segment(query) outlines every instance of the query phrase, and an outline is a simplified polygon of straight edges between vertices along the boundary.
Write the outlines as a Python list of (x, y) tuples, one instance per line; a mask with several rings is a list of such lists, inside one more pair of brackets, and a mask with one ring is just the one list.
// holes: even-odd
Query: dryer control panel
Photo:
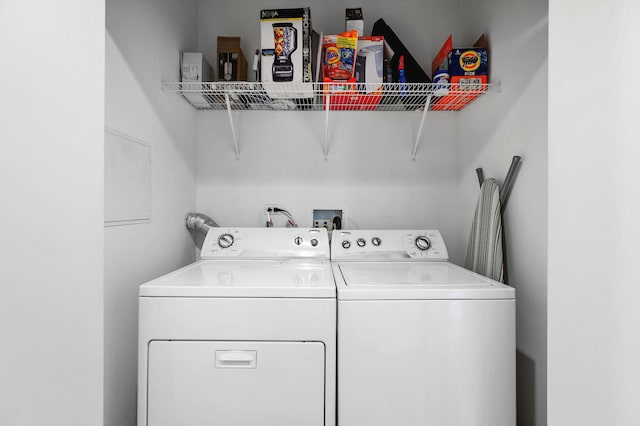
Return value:
[(330, 259), (328, 232), (325, 228), (228, 228), (221, 227), (210, 229), (203, 244), (200, 259), (229, 258), (264, 259), (297, 258)]
[(397, 260), (448, 261), (448, 253), (443, 238), (438, 230), (343, 230), (334, 231), (331, 244), (331, 260)]

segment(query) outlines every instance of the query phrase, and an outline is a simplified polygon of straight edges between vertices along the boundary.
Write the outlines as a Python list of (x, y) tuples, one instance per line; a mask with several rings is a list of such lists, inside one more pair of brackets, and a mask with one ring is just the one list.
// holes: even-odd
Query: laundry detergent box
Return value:
[[(261, 45), (261, 80), (266, 91), (271, 97), (290, 98), (304, 98), (313, 97), (313, 85), (295, 84), (296, 83), (309, 83), (313, 82), (312, 65), (312, 36), (311, 13), (309, 6), (304, 8), (278, 9), (265, 9), (260, 11)], [(275, 83), (289, 83), (277, 85)]]
[[(454, 48), (451, 34), (447, 39), (432, 63), (432, 72), (434, 76), (438, 70), (446, 70), (450, 77), (451, 90), (458, 94), (447, 94), (436, 100), (432, 106), (432, 110), (460, 110), (485, 91), (488, 83), (488, 43), (484, 33), (471, 47), (461, 48)], [(460, 94), (460, 91), (469, 93)]]

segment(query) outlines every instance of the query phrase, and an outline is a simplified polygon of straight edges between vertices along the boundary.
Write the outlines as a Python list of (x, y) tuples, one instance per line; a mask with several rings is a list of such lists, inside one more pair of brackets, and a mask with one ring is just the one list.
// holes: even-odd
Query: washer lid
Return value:
[(336, 292), (334, 279), (329, 261), (319, 260), (284, 259), (280, 260), (202, 260), (166, 275), (141, 285), (139, 292), (141, 297), (240, 297), (263, 298), (336, 298)]
[(334, 265), (339, 300), (386, 300), (390, 299), (409, 300), (457, 299), (515, 299), (515, 292), (513, 288), (489, 279), (448, 262), (342, 262)]

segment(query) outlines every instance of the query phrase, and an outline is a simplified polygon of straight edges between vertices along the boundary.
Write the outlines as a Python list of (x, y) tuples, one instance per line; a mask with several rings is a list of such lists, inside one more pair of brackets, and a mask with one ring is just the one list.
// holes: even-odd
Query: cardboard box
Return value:
[(383, 82), (384, 74), (384, 61), (385, 57), (384, 50), (384, 37), (380, 36), (368, 36), (364, 37), (359, 37), (356, 51), (355, 78), (358, 83), (367, 83), (366, 91), (369, 92), (380, 90)]
[(345, 31), (357, 30), (358, 37), (363, 37), (364, 25), (363, 14), (361, 8), (346, 8), (345, 27)]
[[(451, 91), (457, 91), (459, 94), (448, 94), (435, 100), (432, 106), (432, 110), (460, 110), (484, 92), (488, 83), (488, 44), (484, 33), (470, 48), (453, 48), (452, 35), (449, 36), (432, 62), (432, 73), (441, 70), (448, 70), (451, 80)], [(460, 94), (460, 90), (469, 93)]]
[(202, 53), (198, 52), (181, 52), (180, 55), (181, 82), (205, 82), (213, 80), (213, 73), (211, 67)]
[(290, 98), (306, 98), (313, 97), (313, 88), (308, 85), (283, 85), (279, 87), (268, 83), (313, 83), (312, 62), (312, 32), (310, 8), (306, 8), (284, 9), (268, 9), (260, 11), (261, 37), (261, 80), (266, 91), (271, 97)]
[(218, 81), (247, 81), (247, 61), (240, 47), (240, 37), (218, 37), (217, 41)]

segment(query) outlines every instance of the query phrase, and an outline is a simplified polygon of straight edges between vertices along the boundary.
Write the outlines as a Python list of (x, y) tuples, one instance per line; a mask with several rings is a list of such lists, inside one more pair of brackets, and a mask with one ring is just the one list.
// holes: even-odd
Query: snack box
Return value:
[[(313, 81), (312, 66), (312, 29), (310, 8), (277, 9), (265, 9), (260, 11), (261, 45), (261, 80), (266, 91), (273, 98), (306, 98), (313, 97), (313, 90), (312, 85), (297, 85), (292, 83), (309, 83)], [(290, 83), (280, 85), (275, 83)]]
[(456, 90), (457, 94), (447, 94), (435, 100), (432, 105), (431, 110), (460, 110), (485, 91), (488, 80), (488, 44), (484, 33), (470, 48), (453, 48), (452, 36), (450, 35), (432, 62), (432, 74), (439, 70), (447, 70), (451, 80), (451, 92)]

